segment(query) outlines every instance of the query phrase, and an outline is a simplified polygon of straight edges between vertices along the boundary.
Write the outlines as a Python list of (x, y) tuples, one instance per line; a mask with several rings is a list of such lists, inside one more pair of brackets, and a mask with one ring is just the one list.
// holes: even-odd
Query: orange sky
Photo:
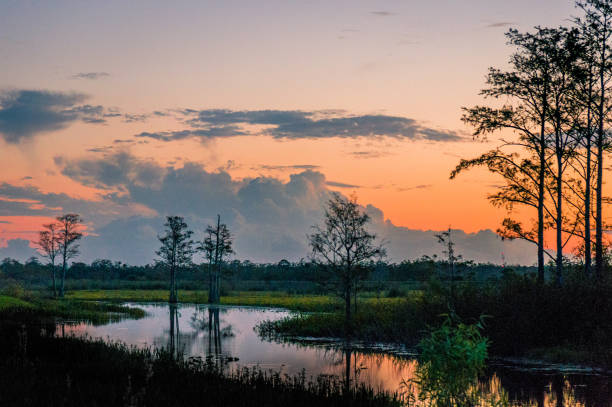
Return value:
[[(100, 200), (99, 194), (109, 192), (77, 182), (62, 174), (57, 159), (76, 160), (125, 151), (140, 159), (180, 167), (185, 162), (200, 162), (208, 172), (223, 168), (235, 179), (264, 176), (286, 180), (299, 169), (270, 167), (310, 165), (332, 182), (355, 186), (347, 188), (330, 187), (345, 193), (355, 192), (361, 203), (377, 206), (396, 225), (414, 229), (439, 230), (450, 226), (470, 232), (497, 228), (506, 211), (491, 206), (485, 198), (499, 180), (482, 170), (474, 170), (450, 182), (448, 175), (461, 158), (474, 157), (496, 145), (495, 137), (489, 144), (470, 140), (469, 131), (460, 121), (461, 107), (481, 102), (479, 95), (488, 66), (504, 66), (509, 54), (503, 33), (511, 26), (526, 29), (535, 25), (562, 24), (575, 12), (572, 1), (560, 0), (503, 2), (438, 0), (430, 2), (349, 2), (269, 3), (149, 2), (143, 5), (113, 1), (88, 5), (67, 1), (52, 5), (25, 2), (3, 3), (0, 15), (0, 87), (4, 92), (26, 89), (78, 92), (89, 96), (82, 104), (103, 107), (105, 112), (148, 116), (128, 123), (126, 118), (110, 118), (102, 125), (73, 120), (57, 129), (38, 133), (15, 144), (0, 140), (3, 168), (0, 181), (15, 186), (30, 186), (83, 199)], [(341, 108), (348, 115), (385, 115), (409, 118), (428, 128), (454, 132), (465, 137), (463, 142), (440, 142), (387, 137), (278, 139), (259, 135), (214, 138), (204, 142), (192, 139), (168, 142), (146, 139), (146, 143), (113, 143), (116, 139), (131, 140), (141, 132), (170, 132), (188, 128), (185, 118), (153, 115), (153, 111), (168, 112), (183, 108), (203, 109), (316, 111)], [(28, 238), (46, 218), (10, 212), (0, 219), (12, 223), (0, 223), (0, 245), (17, 236)]]

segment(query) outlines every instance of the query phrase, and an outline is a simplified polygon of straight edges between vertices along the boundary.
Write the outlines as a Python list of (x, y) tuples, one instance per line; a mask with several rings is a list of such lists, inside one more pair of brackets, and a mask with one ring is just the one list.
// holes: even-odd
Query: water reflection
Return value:
[[(147, 310), (148, 316), (142, 319), (121, 321), (102, 326), (93, 326), (86, 324), (69, 325), (59, 324), (56, 333), (86, 335), (124, 342), (129, 345), (165, 347), (174, 353), (213, 359), (225, 369), (235, 369), (239, 367), (259, 367), (265, 370), (270, 369), (291, 375), (300, 374), (304, 368), (307, 377), (321, 374), (338, 376), (347, 388), (365, 383), (376, 389), (403, 392), (417, 401), (411, 405), (425, 405), (418, 402), (418, 388), (410, 383), (415, 377), (417, 362), (409, 356), (384, 352), (370, 352), (360, 347), (358, 343), (329, 342), (325, 343), (295, 343), (267, 341), (259, 337), (253, 328), (261, 321), (278, 319), (287, 316), (287, 312), (275, 310), (240, 307), (215, 307), (204, 305), (137, 305)], [(486, 379), (482, 380), (478, 385), (483, 395), (483, 402), (494, 404), (507, 399), (512, 406), (556, 407), (596, 407), (612, 405), (612, 380), (609, 376), (553, 372), (553, 371), (526, 369), (516, 366), (493, 364), (488, 370)]]

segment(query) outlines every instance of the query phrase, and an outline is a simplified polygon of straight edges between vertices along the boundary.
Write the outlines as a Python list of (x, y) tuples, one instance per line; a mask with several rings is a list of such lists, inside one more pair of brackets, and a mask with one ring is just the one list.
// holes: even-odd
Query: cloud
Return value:
[(415, 186), (398, 188), (397, 190), (400, 192), (402, 192), (420, 189), (429, 189), (434, 185), (430, 184), (421, 184)]
[(140, 122), (144, 122), (148, 119), (150, 115), (146, 114), (131, 114), (127, 113), (123, 115), (123, 121), (127, 123)]
[(185, 130), (162, 132), (145, 132), (135, 135), (139, 138), (148, 138), (164, 141), (191, 139), (206, 141), (210, 139), (240, 136), (270, 136), (277, 139), (289, 139), (364, 138), (379, 138), (386, 137), (399, 139), (422, 140), (444, 142), (460, 141), (465, 139), (459, 132), (432, 128), (409, 118), (384, 115), (349, 115), (341, 111), (291, 111), (273, 110), (237, 111), (218, 109), (200, 110), (184, 109), (185, 123), (193, 128)]
[(396, 13), (388, 11), (371, 11), (370, 14), (371, 14), (384, 17), (396, 15)]
[(15, 90), (0, 93), (0, 135), (7, 143), (18, 143), (23, 140), (33, 138), (36, 134), (60, 130), (78, 120), (89, 123), (104, 123), (103, 107), (81, 104), (89, 97), (81, 93), (68, 93), (37, 90)]
[[(331, 195), (330, 185), (343, 183), (328, 181), (319, 171), (307, 170), (292, 174), (286, 182), (273, 177), (260, 177), (240, 180), (233, 178), (224, 170), (207, 171), (200, 163), (187, 162), (181, 167), (165, 167), (148, 160), (144, 160), (123, 152), (95, 159), (57, 160), (62, 173), (79, 182), (122, 191), (105, 193), (101, 202), (83, 201), (79, 204), (94, 224), (93, 234), (83, 240), (83, 259), (91, 260), (97, 257), (106, 257), (135, 264), (152, 262), (158, 243), (156, 236), (162, 229), (165, 215), (175, 214), (184, 216), (199, 239), (207, 224), (214, 222), (217, 213), (228, 224), (235, 237), (236, 257), (259, 262), (276, 262), (283, 258), (295, 261), (308, 256), (309, 250), (306, 236), (310, 231), (312, 225), (320, 223), (324, 206)], [(436, 242), (435, 231), (419, 231), (393, 225), (378, 208), (368, 205), (366, 209), (372, 218), (371, 228), (382, 238), (389, 240), (389, 257), (394, 261), (441, 253), (441, 248)], [(529, 264), (533, 263), (535, 252), (532, 247), (521, 242), (501, 241), (491, 230), (473, 234), (456, 231), (457, 251), (472, 260), (501, 262), (500, 252), (504, 252), (508, 261)], [(40, 191), (22, 189), (9, 196), (38, 200), (47, 204), (60, 203), (66, 198), (51, 200), (52, 196), (41, 196)], [(122, 208), (145, 208), (149, 213), (145, 216), (134, 210), (127, 216)], [(109, 211), (115, 213), (114, 217), (107, 215)], [(21, 202), (21, 209), (28, 204)]]
[(24, 261), (28, 259), (33, 256), (37, 256), (37, 251), (29, 246), (30, 241), (23, 239), (18, 238), (16, 239), (10, 239), (6, 241), (7, 247), (0, 247), (0, 259), (9, 258)]
[(125, 151), (111, 154), (107, 154), (103, 159), (92, 159), (66, 160), (61, 157), (56, 157), (55, 162), (61, 169), (62, 174), (79, 182), (84, 185), (105, 189), (126, 185), (142, 186), (143, 185), (154, 185), (160, 182), (164, 175), (165, 169), (151, 161), (137, 159)]
[(494, 28), (507, 27), (517, 24), (514, 22), (501, 21), (499, 22), (494, 22), (490, 23), (485, 26), (487, 28)]
[(387, 152), (377, 151), (355, 151), (348, 154), (352, 155), (354, 158), (363, 159), (369, 159), (378, 158), (390, 155), (391, 153)]
[(357, 185), (343, 183), (339, 182), (331, 181), (327, 181), (326, 184), (328, 186), (340, 188), (352, 188), (350, 189), (358, 188), (362, 188), (361, 186)]
[(302, 164), (297, 164), (293, 165), (261, 165), (254, 167), (250, 167), (255, 170), (279, 170), (283, 171), (288, 170), (315, 170), (321, 167), (318, 165)]
[(110, 74), (106, 72), (82, 72), (74, 74), (70, 77), (73, 79), (81, 79), (92, 80), (96, 80), (108, 77), (110, 76)]

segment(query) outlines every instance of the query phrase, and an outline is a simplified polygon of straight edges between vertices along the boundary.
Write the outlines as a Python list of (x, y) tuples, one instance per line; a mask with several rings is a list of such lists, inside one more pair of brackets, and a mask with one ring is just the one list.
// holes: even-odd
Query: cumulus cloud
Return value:
[(80, 72), (71, 76), (72, 79), (78, 79), (95, 80), (104, 78), (110, 76), (110, 74), (106, 72)]
[[(130, 204), (149, 209), (149, 215), (142, 216), (135, 212), (120, 219), (106, 217), (106, 222), (96, 219), (95, 211), (100, 207), (91, 207), (87, 209), (95, 224), (94, 234), (83, 241), (83, 256), (89, 260), (98, 257), (106, 257), (140, 265), (152, 261), (157, 243), (156, 235), (162, 231), (164, 215), (177, 214), (184, 216), (199, 238), (207, 224), (214, 222), (217, 213), (229, 225), (235, 237), (235, 244), (238, 258), (261, 262), (276, 262), (283, 258), (296, 261), (307, 256), (309, 251), (306, 237), (313, 225), (320, 222), (324, 206), (330, 195), (330, 184), (342, 184), (329, 181), (319, 171), (305, 170), (291, 175), (288, 181), (282, 181), (273, 177), (260, 177), (240, 180), (233, 178), (223, 170), (208, 171), (199, 163), (185, 163), (179, 168), (161, 166), (149, 161), (136, 158), (127, 153), (118, 153), (97, 159), (67, 160), (57, 159), (62, 173), (81, 183), (123, 191), (119, 193), (110, 192), (104, 196), (106, 206), (113, 208), (123, 208)], [(394, 261), (441, 253), (434, 231), (420, 231), (396, 226), (384, 218), (383, 211), (369, 204), (366, 209), (372, 218), (372, 230), (389, 242), (389, 258)], [(532, 264), (534, 252), (531, 246), (523, 246), (521, 242), (502, 241), (491, 231), (468, 234), (456, 231), (457, 248), (465, 257), (483, 261), (499, 262), (502, 250), (508, 262)], [(45, 201), (40, 195), (30, 193), (23, 195), (10, 195)], [(82, 205), (92, 205), (91, 201)]]
[(15, 90), (0, 93), (0, 136), (8, 143), (18, 143), (23, 140), (33, 138), (36, 134), (60, 130), (77, 121), (83, 121), (89, 123), (105, 123), (103, 107), (83, 104), (88, 97), (81, 93), (69, 93), (38, 90)]
[(274, 110), (238, 111), (219, 109), (199, 110), (185, 109), (181, 112), (185, 117), (185, 123), (191, 126), (191, 129), (162, 132), (144, 132), (136, 135), (136, 137), (168, 141), (187, 139), (191, 138), (205, 141), (209, 139), (250, 135), (264, 135), (279, 139), (307, 139), (381, 137), (387, 137), (399, 139), (422, 140), (445, 142), (461, 141), (464, 137), (456, 131), (432, 128), (409, 118), (384, 115), (348, 115), (342, 111), (290, 111)]

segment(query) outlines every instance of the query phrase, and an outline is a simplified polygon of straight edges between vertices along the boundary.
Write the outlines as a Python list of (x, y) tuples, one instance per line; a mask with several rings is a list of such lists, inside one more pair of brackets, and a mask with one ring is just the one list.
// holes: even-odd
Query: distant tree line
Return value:
[[(232, 260), (224, 263), (221, 268), (221, 279), (231, 281), (291, 282), (296, 281), (316, 284), (326, 276), (317, 264), (305, 260), (294, 262), (283, 260), (277, 263), (254, 263), (248, 260)], [(168, 281), (168, 270), (164, 264), (131, 265), (107, 259), (97, 259), (90, 263), (74, 261), (69, 265), (67, 275), (70, 280), (91, 280), (104, 281), (119, 280), (123, 281), (162, 282)], [(370, 266), (371, 272), (364, 281), (401, 281), (408, 282), (412, 281), (425, 282), (434, 277), (444, 280), (450, 279), (448, 262), (434, 257), (424, 256), (413, 260), (405, 260), (399, 263), (383, 262), (373, 262)], [(20, 261), (10, 258), (5, 258), (0, 261), (0, 270), (1, 276), (41, 286), (49, 286), (50, 265), (43, 264), (39, 258), (33, 257), (25, 261)], [(455, 262), (456, 279), (470, 281), (483, 275), (485, 279), (499, 278), (511, 270), (521, 274), (535, 273), (537, 268), (530, 266), (518, 266), (504, 267), (500, 265), (485, 263), (475, 263), (471, 261)], [(207, 262), (201, 264), (195, 263), (184, 268), (176, 277), (181, 281), (196, 281), (203, 289), (208, 288)]]

